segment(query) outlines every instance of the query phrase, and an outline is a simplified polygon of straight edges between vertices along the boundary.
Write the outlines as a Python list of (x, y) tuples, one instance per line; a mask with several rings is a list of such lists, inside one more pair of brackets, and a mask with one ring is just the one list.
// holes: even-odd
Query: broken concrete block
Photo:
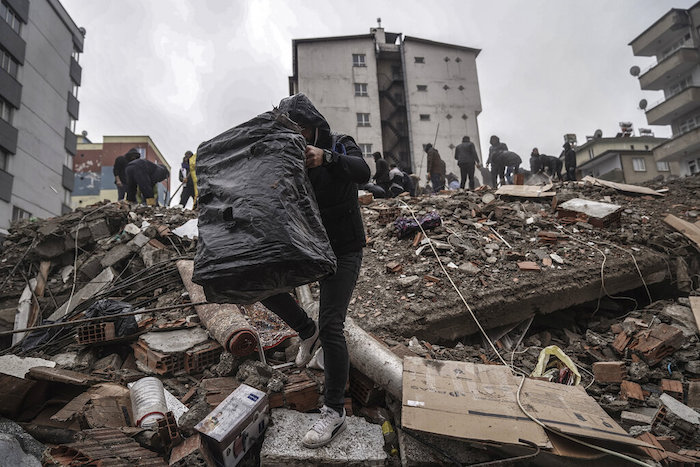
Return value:
[(267, 431), (260, 455), (260, 466), (292, 466), (325, 465), (366, 466), (384, 466), (387, 458), (384, 448), (384, 441), (380, 425), (369, 424), (361, 417), (347, 417), (347, 429), (328, 445), (317, 449), (306, 449), (301, 442), (302, 438), (320, 414), (305, 414), (285, 409), (273, 409), (272, 414), (272, 424)]
[(402, 277), (398, 278), (397, 281), (400, 287), (405, 288), (407, 288), (420, 282), (420, 277), (416, 275), (409, 275), (411, 276)]
[(27, 357), (19, 357), (11, 354), (0, 356), (0, 373), (10, 375), (19, 378), (24, 378), (31, 368), (38, 367), (47, 367), (52, 368), (56, 366), (56, 362), (39, 358)]
[(52, 321), (56, 321), (63, 317), (84, 301), (100, 292), (111, 284), (111, 281), (116, 277), (116, 273), (111, 267), (107, 267), (96, 277), (77, 292), (75, 294), (70, 302), (66, 302), (59, 308), (55, 312), (50, 315), (48, 319)]
[(700, 443), (700, 414), (691, 408), (673, 398), (667, 394), (662, 394), (660, 397), (662, 404), (655, 416), (652, 425), (652, 432), (657, 435), (662, 436), (673, 436), (676, 444), (682, 447), (697, 447)]
[(675, 304), (671, 304), (666, 306), (661, 310), (660, 314), (669, 317), (682, 331), (685, 337), (689, 337), (698, 333), (698, 326), (695, 321), (691, 308), (681, 305)]
[(119, 244), (111, 249), (102, 259), (100, 263), (104, 268), (110, 267), (132, 255), (133, 251), (131, 247), (127, 244)]
[(574, 198), (563, 203), (557, 207), (558, 217), (577, 218), (582, 215), (586, 222), (596, 227), (603, 228), (620, 222), (622, 207), (617, 205), (578, 198)]
[(109, 227), (105, 219), (103, 218), (88, 223), (88, 227), (91, 233), (92, 238), (96, 241), (110, 236), (110, 232)]
[(687, 401), (689, 407), (696, 409), (700, 409), (700, 381), (689, 381)]
[(131, 236), (135, 236), (139, 234), (141, 230), (139, 227), (132, 223), (129, 223), (124, 227), (123, 232)]
[[(140, 253), (146, 267), (151, 267), (155, 264), (161, 263), (168, 260), (172, 256), (171, 252), (156, 240), (151, 240), (141, 248)], [(160, 244), (159, 248), (156, 244)]]
[(629, 426), (644, 425), (651, 425), (654, 417), (646, 414), (637, 413), (629, 411), (623, 411), (621, 414), (621, 422)]
[(89, 281), (95, 278), (104, 268), (102, 265), (103, 254), (96, 254), (90, 256), (79, 268), (79, 272), (81, 279)]
[(616, 361), (614, 362), (597, 362), (593, 363), (593, 372), (596, 381), (603, 383), (621, 383), (627, 374), (625, 363), (621, 361)]
[(149, 237), (141, 233), (139, 233), (131, 240), (127, 243), (132, 249), (134, 251), (140, 249), (150, 241)]

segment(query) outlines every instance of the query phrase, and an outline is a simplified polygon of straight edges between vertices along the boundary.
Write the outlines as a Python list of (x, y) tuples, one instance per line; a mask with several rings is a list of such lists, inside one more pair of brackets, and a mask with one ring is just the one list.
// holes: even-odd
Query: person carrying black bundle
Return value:
[(320, 344), (324, 351), (325, 394), (325, 404), (321, 409), (321, 416), (303, 438), (302, 444), (308, 448), (316, 448), (327, 444), (346, 428), (344, 404), (344, 393), (349, 371), (349, 357), (343, 332), (346, 313), (358, 276), (362, 260), (362, 249), (366, 244), (365, 233), (358, 202), (357, 187), (370, 179), (370, 170), (353, 138), (346, 135), (331, 133), (330, 126), (306, 95), (301, 93), (281, 100), (278, 109), (300, 126), (307, 143), (305, 150), (306, 165), (325, 229), (337, 259), (337, 271), (332, 275), (320, 280), (320, 304), (318, 325), (310, 318), (289, 293), (282, 293), (262, 300), (262, 304), (279, 316), (298, 333), (302, 341), (295, 362), (300, 368), (308, 363)]
[(140, 194), (142, 199), (141, 201), (150, 206), (155, 206), (157, 202), (156, 184), (164, 180), (169, 176), (169, 172), (167, 168), (163, 166), (144, 159), (139, 158), (130, 162), (126, 167), (127, 187), (127, 201), (133, 202), (137, 202), (137, 190)]

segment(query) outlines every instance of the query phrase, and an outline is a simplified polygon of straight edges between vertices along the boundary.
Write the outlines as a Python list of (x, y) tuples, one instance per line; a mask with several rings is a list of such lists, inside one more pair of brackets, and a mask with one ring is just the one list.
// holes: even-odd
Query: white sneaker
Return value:
[(343, 414), (339, 416), (338, 412), (324, 405), (320, 408), (321, 416), (309, 430), (304, 437), (302, 441), (303, 446), (307, 448), (316, 448), (321, 447), (331, 442), (336, 436), (344, 431), (347, 426), (345, 412), (343, 408)]
[(296, 357), (295, 362), (296, 366), (301, 368), (305, 366), (311, 359), (313, 355), (316, 351), (320, 345), (319, 337), (319, 332), (318, 325), (315, 325), (315, 331), (313, 335), (307, 339), (302, 340), (299, 347), (298, 353)]

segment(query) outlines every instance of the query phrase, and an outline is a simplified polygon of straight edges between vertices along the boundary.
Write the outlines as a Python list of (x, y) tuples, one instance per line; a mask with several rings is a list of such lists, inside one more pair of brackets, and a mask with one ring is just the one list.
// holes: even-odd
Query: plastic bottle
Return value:
[(164, 388), (160, 380), (154, 377), (145, 377), (129, 385), (132, 410), (136, 426), (147, 428), (157, 426), (158, 420), (164, 418), (168, 410), (165, 398)]

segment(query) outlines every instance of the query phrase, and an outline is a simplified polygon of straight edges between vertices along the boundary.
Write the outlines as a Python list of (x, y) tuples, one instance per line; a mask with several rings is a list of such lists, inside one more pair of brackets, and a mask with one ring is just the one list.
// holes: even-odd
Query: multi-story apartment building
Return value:
[(59, 215), (70, 210), (70, 200), (73, 183), (72, 160), (76, 150), (75, 123), (78, 118), (79, 103), (77, 97), (82, 71), (78, 61), (82, 51), (85, 31), (76, 25), (58, 0), (0, 0), (0, 229), (7, 229), (12, 220), (33, 216), (44, 217)]
[(460, 174), (452, 151), (466, 134), (480, 148), (477, 117), (481, 111), (481, 105), (476, 65), (479, 49), (437, 42), (384, 31), (381, 27), (371, 28), (369, 34), (361, 35), (293, 40), (293, 75), (289, 79), (290, 94), (305, 92), (328, 120), (333, 130), (353, 136), (362, 149), (370, 166), (374, 166), (370, 155), (376, 151), (382, 152), (387, 159), (395, 161), (403, 170), (419, 174), (424, 179), (426, 168), (425, 143), (433, 144), (440, 152), (447, 165), (447, 170)]
[(672, 138), (655, 148), (654, 155), (659, 161), (678, 162), (681, 176), (700, 172), (700, 31), (700, 1), (688, 9), (672, 9), (629, 43), (635, 56), (656, 57), (656, 63), (640, 73), (634, 66), (632, 70), (633, 75), (637, 76), (642, 90), (663, 90), (664, 99), (647, 107), (644, 100), (641, 107), (646, 107), (646, 117), (649, 125), (670, 125), (672, 130)]
[[(166, 166), (170, 172), (170, 166), (158, 148), (149, 136), (103, 136), (103, 143), (92, 143), (84, 133), (79, 139), (73, 168), (75, 180), (72, 201), (72, 208), (87, 206), (103, 200), (117, 201), (117, 189), (113, 172), (113, 168), (116, 158), (127, 153), (131, 148), (136, 148), (144, 159)], [(158, 184), (157, 198), (160, 205), (166, 205), (169, 201), (169, 186), (170, 178)]]
[(596, 135), (580, 146), (575, 147), (577, 163), (578, 179), (588, 175), (606, 180), (623, 183), (636, 184), (653, 179), (660, 175), (667, 177), (673, 175), (678, 175), (678, 161), (657, 161), (654, 157), (654, 148), (664, 143), (668, 139), (651, 136), (625, 136), (619, 134), (615, 137), (604, 137)]

